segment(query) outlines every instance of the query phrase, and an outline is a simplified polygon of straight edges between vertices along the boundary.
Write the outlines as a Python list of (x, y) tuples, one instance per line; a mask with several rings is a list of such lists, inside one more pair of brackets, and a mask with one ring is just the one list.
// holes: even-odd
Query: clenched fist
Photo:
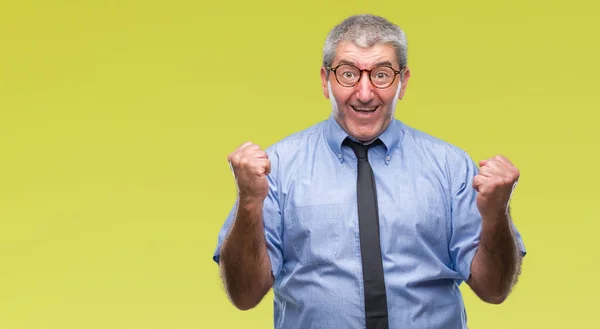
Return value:
[(238, 191), (238, 196), (242, 202), (262, 202), (266, 197), (268, 193), (268, 182), (266, 176), (270, 173), (271, 165), (267, 155), (259, 146), (250, 142), (246, 142), (227, 157), (236, 182)]
[(482, 217), (494, 218), (494, 217), (506, 215), (508, 211), (508, 206), (514, 189), (518, 181), (520, 174), (517, 168), (505, 157), (498, 155), (487, 160), (483, 160), (479, 162), (480, 168), (479, 174), (475, 176), (473, 182), (473, 187), (478, 193), (476, 200), (477, 207)]

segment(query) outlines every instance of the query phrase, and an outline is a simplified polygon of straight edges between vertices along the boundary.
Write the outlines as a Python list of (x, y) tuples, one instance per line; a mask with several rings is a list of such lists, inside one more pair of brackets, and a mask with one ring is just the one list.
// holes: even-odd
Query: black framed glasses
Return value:
[(341, 64), (335, 67), (327, 67), (327, 69), (333, 72), (338, 83), (345, 87), (354, 87), (359, 83), (363, 72), (367, 72), (370, 80), (373, 86), (379, 89), (383, 89), (389, 87), (395, 81), (396, 75), (400, 74), (404, 68), (401, 68), (400, 71), (396, 70), (389, 66), (379, 66), (375, 67), (370, 70), (366, 69), (362, 69), (362, 70), (355, 66), (350, 64)]

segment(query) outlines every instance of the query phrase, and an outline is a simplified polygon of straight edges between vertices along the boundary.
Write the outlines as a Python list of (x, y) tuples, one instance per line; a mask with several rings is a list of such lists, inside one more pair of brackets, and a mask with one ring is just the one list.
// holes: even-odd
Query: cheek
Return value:
[(340, 94), (336, 94), (335, 101), (336, 99), (337, 104), (340, 109), (346, 109), (350, 97), (348, 95)]
[(381, 99), (385, 105), (389, 108), (393, 106), (394, 104), (398, 99), (400, 92), (401, 88), (399, 87), (397, 88), (391, 89), (382, 94), (380, 94)]
[(330, 96), (334, 98), (339, 107), (345, 107), (352, 95), (352, 90), (348, 88), (343, 88), (339, 86), (334, 85), (336, 84), (329, 83), (328, 87)]

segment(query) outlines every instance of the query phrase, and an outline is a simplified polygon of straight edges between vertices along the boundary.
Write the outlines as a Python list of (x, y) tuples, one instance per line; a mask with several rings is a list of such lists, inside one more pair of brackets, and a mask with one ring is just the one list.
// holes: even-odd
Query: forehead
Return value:
[(363, 48), (356, 46), (353, 42), (346, 41), (339, 44), (336, 50), (336, 55), (333, 62), (334, 66), (341, 61), (351, 63), (361, 68), (368, 68), (378, 64), (388, 62), (397, 67), (397, 61), (394, 49), (390, 44), (377, 44), (369, 48)]

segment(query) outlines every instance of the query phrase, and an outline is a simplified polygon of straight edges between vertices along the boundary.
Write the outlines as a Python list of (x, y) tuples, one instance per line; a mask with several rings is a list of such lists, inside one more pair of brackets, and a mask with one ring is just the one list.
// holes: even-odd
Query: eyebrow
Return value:
[(393, 64), (389, 61), (381, 61), (383, 62), (379, 62), (374, 65), (376, 66), (388, 66), (393, 67)]
[(341, 59), (338, 63), (338, 65), (352, 65), (356, 66), (356, 63), (352, 61)]
[[(374, 64), (373, 67), (380, 66), (388, 66), (393, 68), (393, 64), (389, 61), (382, 61)], [(352, 65), (357, 66), (355, 62), (343, 59), (341, 59), (338, 63), (338, 65)]]

